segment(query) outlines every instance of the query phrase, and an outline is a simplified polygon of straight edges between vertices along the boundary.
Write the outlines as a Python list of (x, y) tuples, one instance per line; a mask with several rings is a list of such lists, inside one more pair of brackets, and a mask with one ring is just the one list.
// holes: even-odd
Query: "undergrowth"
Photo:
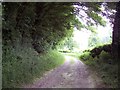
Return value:
[(117, 64), (115, 59), (111, 57), (113, 56), (109, 53), (104, 51), (103, 51), (98, 55), (97, 55), (94, 57), (93, 58), (90, 51), (86, 52), (85, 52), (80, 56), (80, 60), (81, 60), (86, 64), (90, 66), (91, 68), (97, 72), (103, 81), (105, 85), (106, 85), (111, 88), (118, 88), (118, 64)]
[(2, 71), (2, 87), (5, 88), (14, 88), (19, 87), (24, 84), (30, 83), (36, 78), (42, 76), (45, 72), (54, 68), (59, 65), (61, 65), (64, 61), (64, 56), (60, 53), (56, 51), (49, 51), (49, 52), (38, 55), (37, 52), (33, 51), (35, 50), (31, 48), (19, 48), (18, 50), (12, 49), (14, 48), (6, 47), (4, 45), (3, 49), (2, 66), (3, 66)]

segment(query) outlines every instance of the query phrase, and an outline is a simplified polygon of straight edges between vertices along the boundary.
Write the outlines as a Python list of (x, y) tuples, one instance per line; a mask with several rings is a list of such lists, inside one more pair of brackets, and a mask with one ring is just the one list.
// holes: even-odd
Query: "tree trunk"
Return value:
[(117, 59), (120, 57), (120, 52), (119, 54), (120, 49), (119, 51), (120, 45), (120, 2), (118, 2), (116, 8), (116, 12), (117, 10), (115, 17), (114, 25), (113, 29), (113, 33), (112, 44), (112, 49), (113, 57)]

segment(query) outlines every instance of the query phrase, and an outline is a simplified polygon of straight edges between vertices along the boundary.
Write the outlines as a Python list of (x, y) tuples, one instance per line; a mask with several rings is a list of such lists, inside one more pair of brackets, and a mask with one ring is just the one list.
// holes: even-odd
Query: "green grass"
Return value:
[(97, 74), (98, 72), (98, 74), (101, 78), (102, 79), (104, 84), (111, 88), (118, 88), (118, 64), (113, 61), (115, 61), (110, 54), (104, 51), (103, 51), (99, 54), (101, 55), (99, 55), (94, 58), (90, 55), (90, 52), (86, 52), (84, 53), (80, 56), (80, 60), (81, 60), (86, 64), (90, 66), (92, 70), (93, 69)]
[(35, 78), (40, 77), (47, 71), (48, 71), (60, 65), (64, 62), (64, 56), (60, 53), (56, 51), (50, 51), (46, 53), (40, 54), (42, 55), (37, 55), (37, 53), (33, 50), (35, 49), (27, 48), (19, 48), (19, 50), (9, 49), (6, 47), (2, 47), (7, 49), (5, 50), (3, 50), (3, 60), (2, 67), (3, 65), (2, 72), (3, 70), (2, 75), (2, 87), (5, 88), (15, 88), (19, 87), (24, 84), (27, 84), (32, 83)]
[(74, 57), (79, 58), (80, 53), (75, 53), (71, 52), (69, 53), (62, 53), (65, 55)]

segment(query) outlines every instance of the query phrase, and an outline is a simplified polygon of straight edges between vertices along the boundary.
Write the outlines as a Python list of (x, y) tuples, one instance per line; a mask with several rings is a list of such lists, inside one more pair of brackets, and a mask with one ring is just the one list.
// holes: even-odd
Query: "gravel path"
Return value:
[(96, 88), (101, 87), (101, 88), (105, 87), (101, 84), (101, 80), (97, 78), (98, 77), (94, 75), (93, 72), (90, 71), (88, 67), (79, 60), (78, 60), (75, 58), (68, 56), (66, 56), (66, 60), (65, 63), (57, 68), (54, 69), (48, 72), (41, 78), (36, 80), (33, 84), (24, 86), (24, 88)]

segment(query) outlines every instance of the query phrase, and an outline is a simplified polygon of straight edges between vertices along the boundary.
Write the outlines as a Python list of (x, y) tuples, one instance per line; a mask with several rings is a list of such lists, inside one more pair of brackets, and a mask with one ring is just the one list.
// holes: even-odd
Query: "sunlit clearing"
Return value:
[(69, 56), (65, 56), (65, 61), (69, 62), (71, 59), (71, 57)]
[[(94, 47), (106, 44), (110, 44), (112, 41), (112, 30), (113, 26), (109, 21), (109, 19), (105, 16), (102, 15), (102, 13), (97, 14), (102, 17), (102, 19), (106, 22), (106, 26), (96, 25), (94, 20), (90, 18), (88, 18), (88, 16), (85, 11), (86, 10), (82, 10), (84, 9), (88, 10), (87, 9), (85, 6), (84, 8), (76, 5), (73, 7), (77, 8), (78, 7), (83, 9), (79, 9), (79, 13), (80, 14), (76, 15), (76, 17), (79, 21), (80, 22), (85, 26), (84, 28), (79, 27), (80, 30), (77, 29), (79, 28), (74, 27), (73, 36), (74, 37), (72, 37), (74, 41), (75, 41), (77, 45), (74, 45), (73, 50), (74, 52), (78, 52), (83, 51), (88, 49), (92, 49)], [(90, 26), (92, 26), (91, 28), (94, 30), (89, 30), (89, 28), (86, 29), (85, 27), (89, 26), (88, 25), (87, 22), (90, 21), (94, 24)], [(101, 10), (106, 13), (104, 6), (101, 6)], [(113, 14), (114, 11), (111, 11), (107, 13)], [(95, 28), (92, 28), (93, 27)]]
[(65, 56), (65, 61), (67, 62), (71, 62), (71, 61), (75, 63), (81, 62), (79, 63), (85, 64), (83, 62), (79, 60), (74, 57), (70, 56)]
[[(75, 27), (74, 29), (73, 36), (73, 40), (76, 41), (79, 47), (80, 48), (76, 48), (80, 50), (85, 50), (88, 46), (88, 40), (91, 33), (91, 32), (85, 29), (79, 30), (78, 31)], [(75, 48), (74, 49), (75, 51)]]
[[(89, 41), (90, 35), (94, 34), (90, 31), (86, 29), (76, 30), (78, 29), (74, 28), (73, 36), (73, 40), (77, 42), (75, 43), (77, 43), (79, 47), (75, 48), (77, 47), (74, 47), (74, 51), (83, 51), (87, 49), (89, 49)], [(100, 45), (103, 44), (107, 44), (111, 43), (112, 39), (111, 36), (112, 38), (112, 28), (109, 23), (106, 27), (100, 26), (98, 26), (96, 32), (97, 32), (96, 36), (97, 35), (96, 37), (98, 37)]]
[(98, 26), (98, 31), (97, 29), (98, 33), (98, 36), (103, 43), (103, 44), (106, 43), (111, 43), (112, 39), (111, 36), (112, 38), (112, 29), (109, 23), (106, 27)]
[[(76, 52), (81, 51), (83, 51), (90, 48), (89, 46), (90, 42), (89, 39), (90, 41), (90, 37), (93, 37), (94, 40), (96, 38), (97, 41), (92, 42), (91, 40), (91, 43), (95, 43), (96, 42), (97, 43), (96, 46), (99, 45), (97, 46), (105, 44), (110, 44), (112, 41), (112, 27), (108, 20), (106, 18), (107, 25), (105, 26), (100, 26), (102, 25), (95, 26), (96, 30), (95, 29), (96, 33), (97, 34), (95, 34), (89, 30), (88, 30), (84, 28), (83, 28), (80, 30), (79, 30), (76, 28), (74, 28), (73, 36), (73, 40), (78, 44), (78, 47), (74, 47), (74, 49), (72, 49)], [(94, 36), (95, 35), (97, 36)]]
[(65, 56), (65, 60), (68, 62), (75, 59), (74, 57), (70, 56)]
[[(97, 15), (102, 17), (100, 18), (102, 18), (100, 22), (102, 23), (99, 23), (94, 20), (95, 19), (90, 18), (86, 12), (84, 11), (88, 9), (85, 7), (81, 7), (76, 5), (73, 7), (79, 7), (79, 10), (77, 15), (76, 16), (76, 20), (79, 20), (77, 21), (81, 23), (77, 25), (75, 25), (73, 32), (73, 36), (72, 34), (70, 38), (66, 38), (66, 39), (63, 44), (61, 48), (59, 48), (63, 50), (66, 54), (66, 52), (68, 53), (72, 52), (77, 53), (82, 53), (82, 51), (95, 48), (96, 47), (101, 46), (105, 44), (111, 44), (112, 42), (112, 33), (113, 25), (107, 17), (101, 13), (100, 13)], [(101, 10), (106, 13), (106, 10), (105, 12), (104, 7), (101, 7)], [(111, 12), (116, 12), (114, 11), (109, 11), (109, 13), (114, 14)], [(90, 22), (92, 23), (89, 23)]]

